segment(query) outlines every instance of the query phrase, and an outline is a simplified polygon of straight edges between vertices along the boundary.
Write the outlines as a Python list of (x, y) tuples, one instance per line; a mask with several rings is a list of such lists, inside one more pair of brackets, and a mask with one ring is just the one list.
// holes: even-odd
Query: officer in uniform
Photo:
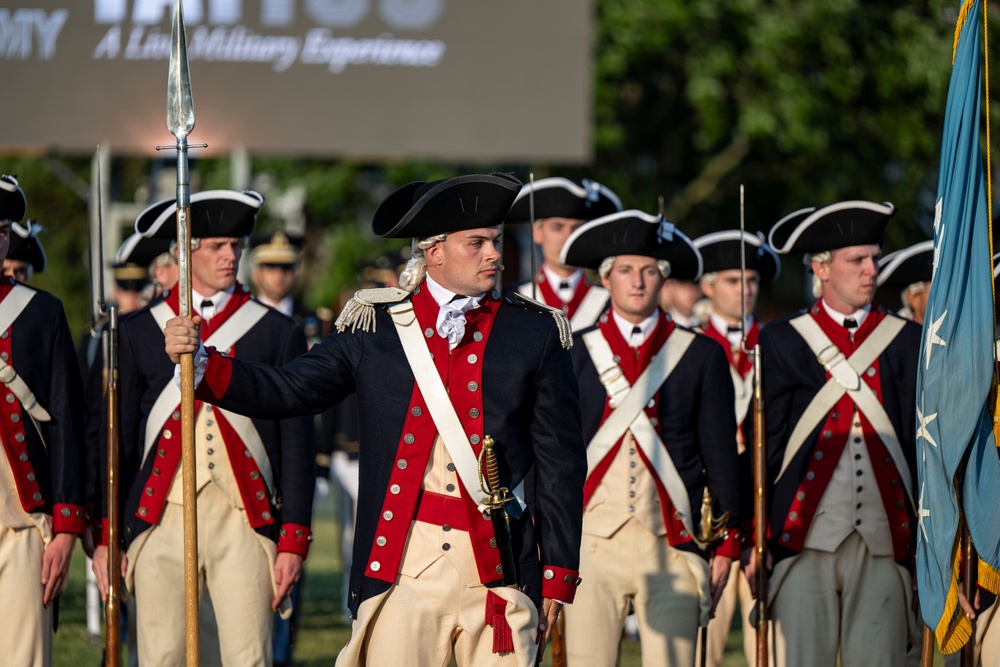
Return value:
[[(82, 389), (71, 336), (60, 300), (6, 277), (0, 280), (0, 383), (0, 442), (5, 453), (0, 459), (0, 599), (9, 611), (0, 628), (4, 664), (32, 667), (50, 666), (54, 602), (65, 585), (75, 540), (87, 527), (82, 449), (83, 411)], [(6, 257), (11, 235), (11, 225), (23, 219), (27, 201), (15, 178), (0, 175), (0, 261)]]
[[(414, 237), (414, 253), (397, 287), (359, 291), (338, 319), (338, 331), (295, 362), (279, 370), (230, 358), (208, 346), (198, 397), (225, 407), (273, 418), (320, 411), (352, 392), (358, 392), (361, 480), (350, 595), (353, 636), (338, 658), (338, 665), (442, 665), (454, 655), (457, 665), (536, 664), (538, 633), (548, 633), (562, 603), (572, 603), (576, 589), (585, 460), (575, 379), (568, 351), (571, 334), (562, 312), (522, 300), (501, 301), (496, 288), (500, 226), (522, 184), (506, 174), (462, 176), (429, 183), (413, 182), (392, 192), (373, 215), (373, 230), (379, 237)], [(520, 497), (520, 484), (530, 467), (542, 481), (531, 515), (518, 499), (508, 503), (510, 547), (501, 551), (505, 539), (483, 511), (477, 460), (488, 435), (496, 445), (500, 485)], [(194, 324), (177, 317), (168, 323), (166, 342), (170, 355), (200, 350)]]
[[(196, 438), (200, 577), (211, 596), (218, 627), (218, 644), (223, 664), (270, 665), (272, 661), (272, 610), (277, 610), (300, 575), (311, 537), (310, 526), (313, 495), (312, 426), (310, 419), (299, 418), (275, 421), (251, 419), (205, 404), (196, 405)], [(169, 290), (158, 300), (122, 321), (120, 330), (121, 462), (119, 478), (133, 482), (123, 499), (123, 539), (126, 552), (126, 587), (136, 597), (140, 662), (144, 667), (181, 664), (185, 651), (183, 567), (183, 495), (181, 486), (180, 397), (174, 378), (174, 365), (155, 342), (162, 336), (163, 324), (178, 312), (178, 292)], [(254, 301), (247, 288), (236, 281), (236, 266), (264, 198), (254, 192), (208, 191), (191, 196), (192, 252), (192, 306), (204, 323), (201, 330), (207, 341), (234, 356), (272, 365), (284, 364), (305, 351), (304, 337), (291, 319)], [(136, 220), (136, 231), (146, 237), (174, 238), (176, 206), (172, 198), (148, 207)], [(95, 552), (95, 572), (106, 593), (106, 549)]]
[(300, 264), (303, 238), (279, 230), (270, 235), (258, 236), (251, 239), (251, 261), (253, 266), (251, 278), (258, 301), (292, 318), (303, 331), (310, 343), (319, 341), (320, 324), (315, 312), (307, 308), (293, 293), (297, 270)]
[[(663, 218), (632, 210), (605, 216), (584, 224), (568, 238), (562, 254), (563, 263), (596, 269), (611, 297), (611, 308), (600, 317), (596, 328), (577, 334), (572, 354), (579, 382), (589, 469), (585, 490), (581, 575), (586, 582), (574, 606), (565, 613), (568, 665), (612, 665), (617, 661), (619, 639), (630, 600), (636, 611), (644, 661), (649, 664), (694, 665), (698, 626), (707, 624), (711, 607), (724, 588), (733, 562), (741, 548), (738, 469), (733, 385), (724, 351), (708, 338), (677, 326), (656, 306), (660, 288), (668, 274), (695, 281), (701, 272), (701, 257), (691, 241)], [(726, 532), (710, 566), (699, 529), (706, 490), (714, 517), (728, 516), (721, 526)]]
[[(775, 567), (769, 581), (770, 610), (774, 624), (776, 665), (834, 667), (839, 656), (843, 665), (904, 665), (907, 644), (920, 641), (912, 626), (911, 581), (914, 555), (913, 482), (915, 478), (915, 384), (920, 327), (887, 311), (873, 300), (884, 228), (895, 210), (890, 203), (848, 201), (794, 212), (781, 220), (770, 231), (769, 242), (779, 254), (809, 253), (813, 275), (813, 294), (819, 299), (808, 309), (769, 324), (760, 335), (766, 415), (770, 524), (769, 551)], [(746, 574), (754, 582), (754, 563)]]
[(588, 283), (581, 268), (562, 264), (559, 255), (568, 236), (584, 222), (619, 211), (622, 207), (618, 197), (606, 187), (592, 180), (584, 179), (580, 185), (560, 176), (538, 180), (522, 187), (507, 217), (509, 223), (531, 222), (532, 191), (535, 217), (532, 232), (533, 243), (541, 247), (543, 260), (540, 268), (532, 280), (517, 283), (505, 290), (505, 296), (515, 291), (525, 296), (537, 299), (566, 313), (574, 332), (593, 326), (600, 314), (607, 308), (608, 296), (604, 288)]
[(43, 229), (34, 220), (27, 220), (23, 226), (17, 222), (12, 222), (9, 237), (10, 241), (6, 259), (3, 262), (3, 275), (22, 283), (29, 283), (34, 274), (44, 271), (46, 264), (46, 255), (37, 234)]
[[(700, 279), (700, 286), (710, 305), (709, 315), (698, 330), (718, 342), (729, 360), (729, 370), (735, 390), (736, 446), (741, 462), (742, 499), (748, 507), (752, 501), (752, 459), (747, 447), (753, 440), (753, 417), (750, 413), (753, 390), (753, 358), (749, 353), (757, 343), (761, 325), (753, 314), (761, 283), (774, 283), (780, 272), (778, 257), (760, 234), (756, 235), (738, 230), (728, 230), (707, 234), (695, 240), (694, 244), (702, 255), (704, 272)], [(721, 664), (738, 598), (742, 618), (744, 654), (749, 665), (755, 661), (755, 630), (748, 617), (754, 606), (749, 584), (737, 560), (732, 566), (728, 583), (708, 628), (708, 653), (705, 664), (716, 666)], [(745, 340), (743, 325), (744, 313), (746, 317)], [(743, 273), (740, 266), (745, 266), (745, 292)]]
[(922, 327), (933, 273), (933, 240), (927, 240), (898, 251), (886, 255), (880, 259), (877, 286), (901, 290), (900, 295), (902, 306), (897, 314), (912, 320)]

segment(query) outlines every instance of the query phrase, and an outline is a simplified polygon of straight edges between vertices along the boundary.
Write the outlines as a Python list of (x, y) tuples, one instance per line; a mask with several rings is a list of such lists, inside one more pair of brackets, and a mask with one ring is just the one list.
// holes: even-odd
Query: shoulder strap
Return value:
[[(0, 381), (8, 387), (35, 423), (36, 431), (44, 438), (37, 422), (48, 422), (51, 418), (47, 411), (37, 400), (32, 391), (17, 373), (14, 367), (0, 360)], [(0, 332), (4, 332), (13, 324), (36, 294), (36, 291), (18, 283), (14, 285), (2, 302), (0, 309)]]
[(609, 293), (604, 287), (594, 285), (590, 287), (570, 321), (571, 328), (575, 332), (592, 326), (603, 311), (609, 299)]
[[(644, 411), (644, 407), (655, 396), (694, 340), (696, 334), (676, 327), (657, 354), (650, 360), (650, 364), (631, 388), (615, 361), (610, 347), (599, 330), (587, 333), (583, 338), (597, 369), (606, 369), (601, 381), (612, 400), (620, 401), (588, 444), (588, 477), (625, 433), (630, 430), (667, 492), (692, 538), (698, 542), (691, 518), (690, 502), (687, 489), (655, 428)], [(622, 382), (627, 392), (623, 394), (620, 388)]]
[(0, 332), (6, 331), (23, 311), (37, 292), (17, 282), (0, 304)]
[(443, 443), (456, 467), (456, 471), (469, 496), (478, 506), (482, 506), (487, 497), (479, 487), (478, 462), (448, 394), (434, 363), (416, 318), (411, 302), (403, 302), (388, 308), (410, 367)]
[[(206, 347), (212, 346), (222, 350), (228, 350), (254, 326), (260, 321), (267, 312), (267, 308), (260, 303), (250, 300), (245, 303), (215, 332), (204, 343)], [(165, 384), (148, 415), (145, 430), (143, 460), (156, 441), (168, 418), (180, 402), (180, 390), (172, 379)], [(167, 321), (174, 316), (172, 308), (164, 301), (151, 308), (150, 311), (161, 333)], [(263, 463), (258, 459), (258, 466), (263, 469)]]
[(793, 429), (785, 448), (779, 480), (809, 435), (846, 392), (865, 415), (890, 453), (909, 495), (911, 492), (911, 478), (908, 465), (892, 423), (874, 392), (860, 379), (860, 375), (880, 356), (905, 325), (905, 320), (892, 316), (885, 317), (848, 359), (829, 339), (810, 314), (806, 313), (789, 321), (816, 356), (817, 362), (824, 366), (832, 376), (814, 397)]

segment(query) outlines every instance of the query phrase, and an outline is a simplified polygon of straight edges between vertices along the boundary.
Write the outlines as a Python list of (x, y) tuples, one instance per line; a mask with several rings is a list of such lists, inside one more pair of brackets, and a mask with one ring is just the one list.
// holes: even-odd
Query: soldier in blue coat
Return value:
[[(200, 343), (193, 321), (177, 317), (167, 324), (167, 351), (172, 355), (199, 350), (205, 372), (197, 396), (222, 407), (274, 418), (319, 412), (354, 391), (359, 397), (360, 491), (349, 604), (355, 618), (350, 642), (341, 653), (338, 665), (441, 665), (453, 656), (459, 665), (535, 665), (541, 633), (548, 633), (562, 603), (571, 603), (576, 591), (585, 460), (576, 385), (569, 353), (570, 331), (562, 312), (522, 300), (502, 302), (496, 290), (500, 225), (520, 187), (518, 180), (503, 174), (462, 176), (431, 183), (415, 182), (397, 189), (379, 207), (372, 219), (376, 235), (414, 237), (414, 252), (397, 287), (359, 291), (338, 320), (338, 332), (280, 370), (240, 361)], [(510, 547), (484, 511), (477, 458), (489, 436), (499, 460), (499, 483), (517, 498), (508, 504)], [(522, 511), (520, 483), (533, 466), (539, 481), (532, 514)]]
[[(54, 602), (65, 585), (74, 543), (86, 528), (83, 434), (83, 393), (73, 345), (61, 302), (51, 295), (5, 277), (0, 280), (0, 384), (0, 442), (5, 453), (0, 457), (0, 601), (9, 612), (0, 627), (0, 640), (5, 664), (41, 667), (50, 665)], [(15, 178), (5, 175), (0, 176), (0, 261), (7, 255), (12, 225), (25, 217), (26, 199)]]
[[(301, 417), (275, 421), (254, 414), (252, 419), (201, 403), (195, 406), (199, 544), (199, 570), (212, 601), (218, 628), (218, 644), (223, 664), (270, 665), (272, 661), (272, 611), (283, 606), (308, 554), (314, 483), (311, 419)], [(178, 312), (178, 292), (171, 290), (122, 321), (120, 336), (121, 480), (128, 480), (131, 488), (121, 494), (127, 590), (136, 596), (140, 665), (178, 665), (184, 660), (183, 495), (181, 491), (180, 394), (174, 382), (174, 365), (161, 347), (163, 324)], [(305, 339), (293, 320), (251, 299), (248, 288), (236, 281), (236, 266), (264, 199), (256, 192), (206, 191), (191, 196), (192, 252), (192, 305), (203, 321), (201, 332), (207, 342), (235, 357), (272, 365), (283, 365), (306, 351)], [(136, 221), (136, 232), (148, 237), (174, 238), (176, 203), (170, 198), (148, 207)], [(106, 592), (106, 550), (100, 547), (95, 555), (95, 573)]]

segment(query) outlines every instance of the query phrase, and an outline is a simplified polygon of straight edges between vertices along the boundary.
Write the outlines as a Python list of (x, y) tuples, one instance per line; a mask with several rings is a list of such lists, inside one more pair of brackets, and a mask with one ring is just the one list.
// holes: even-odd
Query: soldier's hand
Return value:
[(188, 353), (194, 353), (198, 350), (200, 343), (200, 324), (202, 320), (200, 316), (195, 315), (193, 318), (175, 317), (167, 321), (164, 329), (165, 343), (165, 350), (173, 363), (179, 363), (180, 355)]
[[(755, 553), (755, 548), (752, 546), (743, 550), (741, 554), (741, 563), (748, 581), (752, 596), (756, 599), (758, 594), (757, 589), (757, 561)], [(766, 570), (769, 574), (773, 569), (773, 558), (771, 552), (765, 548), (765, 564)]]
[(545, 648), (551, 636), (554, 627), (562, 607), (555, 599), (544, 598), (542, 604), (538, 627), (538, 663), (540, 663), (544, 654)]
[[(108, 562), (108, 549), (106, 545), (99, 545), (95, 547), (92, 559), (92, 570), (95, 576), (102, 602), (106, 602), (110, 586)], [(124, 579), (127, 568), (127, 557), (124, 552), (121, 555), (121, 577)]]
[(43, 603), (47, 608), (55, 598), (59, 595), (66, 583), (72, 552), (76, 537), (73, 533), (56, 533), (45, 549), (42, 556), (41, 583), (44, 589), (43, 596)]
[(710, 617), (714, 617), (716, 607), (724, 591), (728, 581), (731, 569), (733, 558), (725, 556), (715, 555), (711, 561), (711, 582), (712, 604), (710, 610)]
[(297, 554), (286, 552), (279, 552), (276, 557), (274, 571), (277, 590), (272, 603), (272, 611), (278, 611), (283, 600), (290, 595), (293, 587), (300, 580), (303, 562), (303, 558)]
[(980, 608), (980, 590), (977, 586), (972, 605), (969, 601), (960, 587), (958, 594), (959, 603), (961, 608), (967, 617), (971, 620), (975, 619)]

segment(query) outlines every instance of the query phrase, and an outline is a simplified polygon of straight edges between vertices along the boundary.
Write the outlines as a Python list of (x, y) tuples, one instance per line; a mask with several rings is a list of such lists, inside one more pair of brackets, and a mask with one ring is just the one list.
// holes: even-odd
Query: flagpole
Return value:
[[(974, 603), (977, 580), (977, 569), (976, 564), (978, 557), (975, 550), (967, 524), (963, 520), (962, 535), (962, 547), (964, 558), (962, 573), (963, 580), (962, 584), (964, 596), (971, 607)], [(976, 667), (977, 663), (976, 656), (976, 619), (968, 618), (971, 625), (971, 633), (967, 643), (961, 648), (961, 667)]]

